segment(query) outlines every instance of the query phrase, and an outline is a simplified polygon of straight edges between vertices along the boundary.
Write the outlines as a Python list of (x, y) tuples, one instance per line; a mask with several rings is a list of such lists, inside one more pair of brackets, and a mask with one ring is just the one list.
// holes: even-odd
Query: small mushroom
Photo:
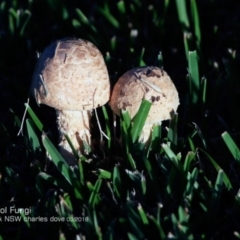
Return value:
[[(146, 99), (152, 102), (152, 105), (145, 124), (141, 135), (139, 139), (141, 142), (146, 143), (150, 138), (153, 125), (157, 124), (161, 124), (162, 121), (171, 119), (171, 114), (176, 112), (179, 105), (179, 99), (177, 90), (175, 86), (170, 78), (166, 72), (161, 69), (157, 67), (148, 67), (139, 67), (128, 71), (120, 77), (118, 81), (115, 85), (113, 89), (109, 104), (111, 108), (115, 114), (120, 115), (120, 111), (123, 109), (128, 111), (132, 119), (135, 116), (138, 110), (143, 99)], [(128, 101), (128, 105), (124, 104)], [(145, 91), (147, 87), (148, 91)]]
[(57, 118), (58, 128), (60, 132), (60, 151), (71, 166), (77, 162), (74, 157), (70, 147), (64, 136), (67, 133), (74, 147), (77, 151), (82, 152), (83, 146), (83, 140), (91, 145), (90, 126), (90, 119), (92, 110), (103, 105), (109, 100), (110, 94), (110, 86), (108, 72), (102, 55), (98, 49), (90, 42), (85, 40), (73, 38), (66, 38), (54, 42), (47, 47), (40, 56), (34, 72), (32, 83), (31, 90), (38, 104), (45, 104), (54, 108), (57, 110)]

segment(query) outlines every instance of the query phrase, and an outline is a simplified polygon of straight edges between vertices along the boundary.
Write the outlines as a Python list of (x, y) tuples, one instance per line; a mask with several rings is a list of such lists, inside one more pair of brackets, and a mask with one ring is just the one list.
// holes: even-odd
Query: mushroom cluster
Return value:
[[(85, 140), (91, 146), (90, 121), (92, 110), (103, 105), (110, 100), (110, 86), (108, 72), (102, 55), (98, 49), (90, 42), (85, 40), (73, 38), (66, 38), (54, 42), (45, 49), (41, 55), (36, 66), (32, 82), (31, 90), (38, 104), (45, 104), (54, 108), (57, 110), (57, 120), (59, 132), (59, 144), (60, 152), (70, 165), (76, 165), (76, 160), (67, 141), (65, 135), (68, 135), (75, 149), (80, 153), (82, 153)], [(120, 115), (121, 110), (127, 110), (133, 119), (138, 110), (143, 99), (153, 102), (141, 135), (139, 140), (145, 143), (149, 140), (151, 134), (151, 130), (154, 124), (160, 124), (164, 120), (171, 119), (171, 113), (176, 112), (179, 104), (179, 100), (178, 93), (173, 83), (167, 73), (158, 67), (152, 66), (134, 68), (126, 72), (118, 81), (114, 86), (109, 104), (115, 114)]]
[(38, 104), (45, 104), (56, 109), (58, 118), (58, 126), (60, 133), (60, 151), (70, 165), (76, 164), (76, 160), (68, 143), (64, 134), (68, 135), (75, 149), (81, 152), (83, 147), (83, 141), (86, 141), (89, 145), (91, 144), (90, 127), (89, 123), (92, 110), (105, 104), (109, 100), (110, 94), (110, 86), (108, 72), (102, 55), (98, 49), (90, 42), (85, 40), (73, 38), (66, 38), (54, 42), (46, 48), (40, 56), (34, 72), (32, 83), (31, 90)]
[(110, 104), (111, 108), (115, 114), (120, 115), (120, 110), (127, 110), (132, 118), (136, 115), (143, 99), (151, 101), (152, 105), (145, 124), (141, 135), (139, 141), (146, 143), (148, 141), (151, 134), (151, 130), (154, 124), (161, 124), (162, 121), (171, 119), (171, 114), (176, 112), (179, 104), (179, 99), (177, 90), (171, 79), (167, 73), (161, 69), (157, 67), (153, 66), (147, 66), (145, 67), (139, 67), (128, 71), (119, 78), (113, 89), (112, 94), (110, 100)]

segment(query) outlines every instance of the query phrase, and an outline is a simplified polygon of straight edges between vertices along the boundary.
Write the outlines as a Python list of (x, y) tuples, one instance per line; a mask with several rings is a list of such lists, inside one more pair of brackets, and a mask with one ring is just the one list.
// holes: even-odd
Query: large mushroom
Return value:
[(153, 66), (147, 66), (145, 67), (139, 67), (128, 71), (120, 77), (118, 81), (115, 85), (113, 89), (109, 104), (111, 108), (115, 114), (120, 115), (120, 110), (126, 110), (129, 112), (131, 119), (135, 116), (138, 110), (143, 99), (146, 99), (152, 102), (152, 105), (141, 134), (139, 141), (145, 143), (150, 139), (151, 132), (153, 125), (157, 124), (161, 124), (162, 121), (171, 119), (171, 114), (176, 112), (179, 104), (179, 99), (177, 90), (175, 86), (167, 73), (161, 69), (157, 67)]
[(83, 148), (83, 141), (86, 141), (89, 145), (91, 144), (90, 127), (89, 123), (92, 110), (103, 105), (109, 100), (110, 94), (110, 86), (108, 72), (102, 55), (95, 45), (86, 40), (71, 38), (66, 38), (54, 42), (47, 47), (40, 56), (34, 72), (32, 83), (31, 90), (38, 104), (45, 104), (54, 108), (57, 110), (57, 118), (58, 128), (60, 132), (60, 151), (70, 165), (75, 164), (76, 160), (68, 143), (64, 134), (68, 135), (75, 149), (81, 153)]

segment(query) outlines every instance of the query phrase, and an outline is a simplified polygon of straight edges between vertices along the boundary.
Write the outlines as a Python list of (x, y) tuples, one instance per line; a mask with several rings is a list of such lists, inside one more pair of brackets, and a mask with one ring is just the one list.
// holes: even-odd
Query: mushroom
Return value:
[(118, 81), (115, 85), (113, 89), (109, 104), (111, 108), (115, 114), (120, 115), (120, 110), (127, 110), (132, 119), (137, 113), (141, 103), (144, 98), (152, 102), (152, 105), (148, 115), (139, 140), (144, 143), (147, 143), (151, 135), (152, 126), (156, 124), (161, 124), (162, 121), (171, 119), (171, 114), (175, 112), (179, 105), (179, 100), (178, 93), (175, 86), (167, 73), (161, 69), (157, 67), (153, 66), (146, 66), (144, 67), (139, 67), (128, 71), (120, 77)]
[(57, 121), (60, 141), (59, 148), (60, 152), (71, 165), (76, 164), (76, 160), (66, 139), (64, 134), (68, 135), (75, 149), (81, 153), (83, 149), (83, 141), (86, 141), (89, 145), (91, 144), (90, 127), (90, 120), (92, 110), (105, 104), (109, 100), (110, 94), (110, 85), (108, 73), (103, 57), (99, 50), (90, 41), (74, 38), (66, 38), (54, 42), (47, 47), (40, 56), (34, 72), (32, 83), (31, 90), (38, 104), (45, 104), (54, 108), (57, 110)]

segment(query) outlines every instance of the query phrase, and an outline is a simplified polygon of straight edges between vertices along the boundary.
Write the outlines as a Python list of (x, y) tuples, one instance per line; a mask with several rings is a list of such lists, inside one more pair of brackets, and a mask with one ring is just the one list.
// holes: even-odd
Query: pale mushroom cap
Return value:
[(32, 90), (37, 102), (45, 104), (60, 110), (71, 110), (75, 111), (80, 110), (90, 110), (103, 105), (109, 100), (110, 92), (110, 86), (108, 72), (103, 58), (100, 52), (91, 42), (80, 39), (66, 38), (54, 42), (45, 49), (39, 59), (34, 74), (32, 84)]
[(179, 100), (178, 93), (175, 86), (170, 78), (166, 72), (161, 69), (157, 67), (146, 67), (141, 67), (130, 70), (120, 77), (117, 83), (116, 83), (112, 92), (111, 98), (109, 103), (112, 109), (116, 114), (120, 115), (121, 109), (126, 110), (129, 112), (131, 118), (133, 118), (137, 112), (139, 108), (141, 103), (144, 98), (152, 102), (152, 105), (149, 114), (147, 118), (146, 123), (152, 124), (166, 120), (172, 119), (170, 114), (176, 112), (179, 105)]

